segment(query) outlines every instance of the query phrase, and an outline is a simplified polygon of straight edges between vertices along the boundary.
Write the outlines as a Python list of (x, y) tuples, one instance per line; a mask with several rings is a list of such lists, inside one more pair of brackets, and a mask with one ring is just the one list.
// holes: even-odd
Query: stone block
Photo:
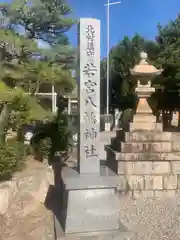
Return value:
[(126, 173), (129, 175), (140, 175), (149, 174), (153, 171), (151, 171), (152, 167), (152, 162), (125, 162), (126, 168)]
[(101, 231), (105, 231), (107, 228), (112, 229), (118, 229), (118, 225), (117, 210), (114, 195), (114, 189), (91, 189), (83, 190), (69, 191), (68, 196), (68, 207), (66, 221), (66, 233), (88, 232)]
[(145, 115), (145, 113), (142, 118), (141, 114), (137, 114), (133, 116), (133, 122), (135, 122), (140, 123), (140, 122), (144, 123), (145, 122), (156, 123), (156, 116), (154, 116), (150, 114)]
[(179, 198), (180, 194), (180, 189), (176, 190), (176, 194)]
[(152, 174), (170, 174), (171, 170), (170, 166), (170, 162), (152, 162)]
[(120, 160), (121, 159), (120, 156), (121, 158), (121, 153), (115, 150), (110, 146), (109, 145), (105, 145), (105, 150), (107, 154), (106, 156), (107, 160), (113, 161), (116, 160)]
[(141, 191), (133, 191), (132, 196), (136, 199), (141, 198), (145, 198), (154, 197), (154, 191), (150, 190), (143, 190)]
[(156, 153), (151, 152), (131, 153), (118, 153), (117, 151), (116, 156), (116, 160), (129, 161), (180, 161), (180, 152), (170, 153), (172, 152), (166, 153), (160, 153), (156, 152)]
[(130, 162), (126, 162), (126, 173), (129, 175), (141, 175), (150, 174), (150, 175), (157, 174), (161, 174), (159, 175), (165, 174), (169, 174), (170, 172), (170, 163), (168, 162), (161, 162), (145, 161), (139, 162), (134, 161)]
[(175, 151), (179, 151), (180, 153), (180, 142), (176, 140), (177, 141), (172, 141), (172, 150)]
[(178, 174), (177, 177), (177, 189), (180, 190), (180, 174)]
[(128, 188), (131, 190), (143, 190), (144, 188), (144, 177), (142, 176), (130, 176), (127, 178), (128, 182)]
[(119, 181), (119, 182), (116, 187), (116, 191), (119, 192), (126, 192), (128, 187), (127, 182), (127, 181), (124, 176), (120, 176), (118, 177)]
[(3, 215), (6, 213), (9, 206), (10, 196), (11, 198), (11, 193), (9, 188), (3, 188), (5, 189), (0, 189), (0, 214)]
[(172, 143), (170, 142), (137, 142), (130, 142), (132, 143), (127, 142), (125, 143), (121, 143), (121, 152), (125, 152), (129, 153), (134, 152), (146, 152), (148, 156), (149, 151), (150, 152), (171, 152), (172, 150)]
[(180, 161), (172, 161), (171, 164), (172, 169), (171, 167), (172, 170), (172, 174), (180, 174)]
[(173, 189), (177, 189), (177, 175), (167, 175), (169, 176), (164, 176), (163, 179), (163, 188), (169, 190)]
[[(133, 232), (127, 232), (127, 231), (123, 224), (120, 224), (120, 229), (118, 230), (112, 231), (98, 232), (91, 232), (91, 234), (87, 233), (68, 234), (64, 235), (64, 233), (62, 229), (60, 228), (56, 234), (57, 235), (56, 240), (132, 240), (134, 239), (133, 235), (134, 236)], [(58, 227), (58, 222), (56, 218), (55, 219), (55, 229), (57, 225)]]
[(106, 161), (105, 161), (107, 166), (114, 172), (117, 174), (118, 168), (118, 161), (116, 161), (120, 158), (118, 156), (119, 154), (120, 153), (111, 148), (111, 146), (107, 145), (105, 146), (106, 154)]
[(0, 184), (0, 215), (2, 215), (6, 214), (6, 211), (7, 213), (9, 207), (10, 201), (13, 196), (17, 191), (17, 186), (15, 181), (6, 181), (1, 183)]
[(143, 130), (145, 131), (141, 131), (127, 132), (125, 133), (124, 140), (125, 142), (132, 141), (170, 141), (171, 137), (172, 134), (169, 132), (163, 132), (153, 131), (149, 131)]
[(145, 189), (148, 190), (152, 190), (163, 189), (163, 185), (162, 176), (144, 176), (145, 182)]
[(167, 198), (165, 197), (170, 198), (174, 198), (176, 195), (176, 191), (174, 190), (156, 190), (158, 191), (154, 191), (154, 196), (158, 198)]
[(120, 144), (121, 141), (119, 139), (113, 138), (111, 140), (111, 146), (114, 150), (118, 151), (122, 150), (120, 148), (121, 146), (121, 142)]
[[(133, 198), (133, 192), (135, 191), (131, 190), (129, 190), (126, 192), (126, 196), (131, 197), (129, 198)], [(121, 195), (122, 195), (122, 194), (121, 193)]]
[(125, 167), (126, 163), (123, 161), (118, 161), (118, 167), (117, 174), (121, 175), (122, 173), (122, 175), (126, 173), (125, 172), (126, 168), (125, 169), (126, 165)]
[(104, 234), (105, 233), (116, 231), (117, 233), (121, 234), (121, 226), (123, 225), (119, 220), (118, 214), (119, 204), (118, 198), (116, 194), (116, 186), (121, 183), (124, 184), (121, 180), (125, 179), (117, 176), (111, 171), (105, 168), (101, 168), (100, 175), (94, 174), (80, 174), (74, 170), (67, 168), (62, 168), (62, 177), (64, 189), (63, 190), (63, 203), (60, 207), (61, 212), (55, 227), (56, 231), (61, 226), (66, 236), (81, 235), (87, 235), (91, 236), (100, 233)]
[(163, 128), (162, 123), (156, 123), (140, 122), (136, 122), (134, 123), (130, 123), (130, 131), (139, 130), (148, 130), (153, 131), (154, 129), (154, 131), (158, 130), (159, 131), (163, 131)]

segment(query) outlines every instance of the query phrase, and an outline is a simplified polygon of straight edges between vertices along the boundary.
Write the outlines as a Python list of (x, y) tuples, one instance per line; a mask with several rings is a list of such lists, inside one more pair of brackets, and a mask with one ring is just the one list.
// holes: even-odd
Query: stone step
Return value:
[(143, 118), (141, 114), (135, 114), (133, 117), (133, 122), (142, 122), (155, 123), (156, 121), (156, 116), (149, 114), (143, 114)]
[(116, 133), (116, 138), (120, 140), (121, 141), (127, 142), (140, 141), (170, 141), (172, 136), (172, 133), (170, 132), (152, 131), (142, 130), (143, 131), (126, 132), (125, 132), (121, 130), (117, 130)]
[(112, 138), (111, 141), (111, 147), (115, 150), (121, 152), (131, 153), (134, 152), (156, 152), (171, 152), (173, 148), (172, 147), (172, 142), (170, 141), (159, 141), (153, 142), (149, 141), (131, 142), (122, 142), (115, 138)]
[[(55, 231), (57, 236), (56, 240), (134, 240), (134, 235), (133, 233), (128, 231), (121, 222), (120, 223), (119, 225), (121, 225), (119, 229), (115, 231), (94, 232), (90, 232), (74, 234), (67, 234), (65, 235), (62, 229), (59, 230), (58, 228), (60, 228), (58, 225), (59, 224), (57, 218), (56, 220), (56, 216), (54, 214), (55, 222)], [(139, 196), (137, 193), (135, 196)], [(121, 226), (123, 225), (123, 227)]]
[(137, 142), (127, 143), (121, 142), (120, 144), (120, 148), (121, 152), (131, 153), (146, 152), (144, 153), (153, 152), (171, 152), (172, 150), (172, 142)]
[(110, 156), (110, 161), (148, 161), (180, 161), (180, 151), (178, 152), (166, 152), (162, 153), (158, 152), (154, 153), (155, 152), (135, 153), (125, 153), (119, 152), (115, 150), (106, 144), (105, 149), (107, 153), (107, 157)]
[(121, 146), (120, 141), (116, 138), (111, 138), (111, 140), (110, 144), (113, 149), (120, 152), (121, 148), (120, 149)]
[(163, 131), (163, 127), (162, 123), (155, 123), (149, 122), (151, 123), (145, 122), (132, 122), (134, 123), (130, 123), (129, 128), (129, 130), (130, 132), (136, 130), (146, 130)]
[(150, 152), (146, 153), (117, 153), (114, 151), (115, 158), (116, 160), (127, 161), (180, 161), (180, 152), (172, 153), (171, 152), (167, 153), (154, 153)]
[[(107, 160), (113, 161), (113, 160), (117, 161), (122, 159), (119, 158), (121, 157), (121, 153), (118, 151), (114, 150), (111, 146), (112, 145), (105, 145), (105, 147), (104, 147), (107, 154), (106, 157), (107, 155)], [(109, 156), (109, 160), (108, 158)]]
[(117, 174), (118, 164), (119, 157), (118, 154), (120, 153), (112, 149), (110, 145), (106, 145), (105, 147), (106, 155), (106, 163), (109, 168), (114, 172)]

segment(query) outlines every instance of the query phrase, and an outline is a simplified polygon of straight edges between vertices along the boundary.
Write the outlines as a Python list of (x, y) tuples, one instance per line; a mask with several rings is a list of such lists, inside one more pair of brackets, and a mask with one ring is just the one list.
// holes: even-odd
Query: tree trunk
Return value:
[(0, 114), (0, 145), (3, 144), (4, 146), (5, 142), (6, 132), (6, 128), (8, 124), (8, 120), (10, 112), (10, 107), (8, 103), (4, 103), (3, 106), (2, 110)]

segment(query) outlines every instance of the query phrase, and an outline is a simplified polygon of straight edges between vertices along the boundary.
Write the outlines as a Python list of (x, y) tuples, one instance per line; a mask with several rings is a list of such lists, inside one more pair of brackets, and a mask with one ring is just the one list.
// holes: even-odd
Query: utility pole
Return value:
[[(108, 118), (109, 112), (109, 88), (110, 86), (109, 81), (110, 69), (109, 62), (110, 58), (109, 60), (110, 44), (110, 6), (119, 4), (122, 2), (120, 1), (114, 2), (110, 2), (110, 0), (108, 0), (108, 3), (103, 6), (107, 7), (107, 95), (106, 110), (106, 114)], [(105, 131), (110, 131), (110, 124), (111, 123), (107, 122), (105, 124)]]

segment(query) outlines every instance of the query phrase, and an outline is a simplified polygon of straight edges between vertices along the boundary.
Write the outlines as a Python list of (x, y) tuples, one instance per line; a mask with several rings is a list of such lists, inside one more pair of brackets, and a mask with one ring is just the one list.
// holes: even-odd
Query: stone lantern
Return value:
[(131, 74), (137, 78), (137, 85), (136, 90), (139, 100), (135, 116), (130, 124), (130, 131), (126, 131), (126, 129), (116, 131), (116, 137), (111, 140), (111, 144), (106, 146), (107, 156), (107, 165), (119, 175), (119, 184), (117, 187), (117, 192), (122, 193), (123, 191), (134, 198), (151, 197), (175, 197), (176, 193), (180, 191), (180, 185), (178, 181), (179, 168), (176, 166), (180, 166), (180, 152), (176, 145), (172, 140), (172, 132), (163, 132), (163, 124), (157, 122), (147, 101), (147, 99), (156, 90), (151, 85), (151, 79), (155, 76), (161, 74), (162, 70), (158, 70), (153, 66), (147, 63), (147, 53), (141, 53), (141, 62), (131, 70)]
[[(155, 88), (151, 86), (151, 79), (155, 76), (159, 75), (162, 73), (163, 69), (157, 70), (154, 66), (147, 63), (147, 55), (145, 52), (141, 52), (140, 57), (141, 58), (140, 63), (130, 70), (130, 71), (133, 77), (134, 75), (137, 82), (137, 86), (135, 90), (139, 99), (136, 111), (136, 113), (133, 118), (133, 123), (136, 123), (143, 128), (143, 126), (141, 123), (145, 123), (149, 122), (154, 123), (156, 122), (156, 117), (152, 114), (152, 110), (147, 101), (147, 98), (150, 97), (153, 92), (155, 92)], [(144, 126), (145, 130), (147, 126)]]

